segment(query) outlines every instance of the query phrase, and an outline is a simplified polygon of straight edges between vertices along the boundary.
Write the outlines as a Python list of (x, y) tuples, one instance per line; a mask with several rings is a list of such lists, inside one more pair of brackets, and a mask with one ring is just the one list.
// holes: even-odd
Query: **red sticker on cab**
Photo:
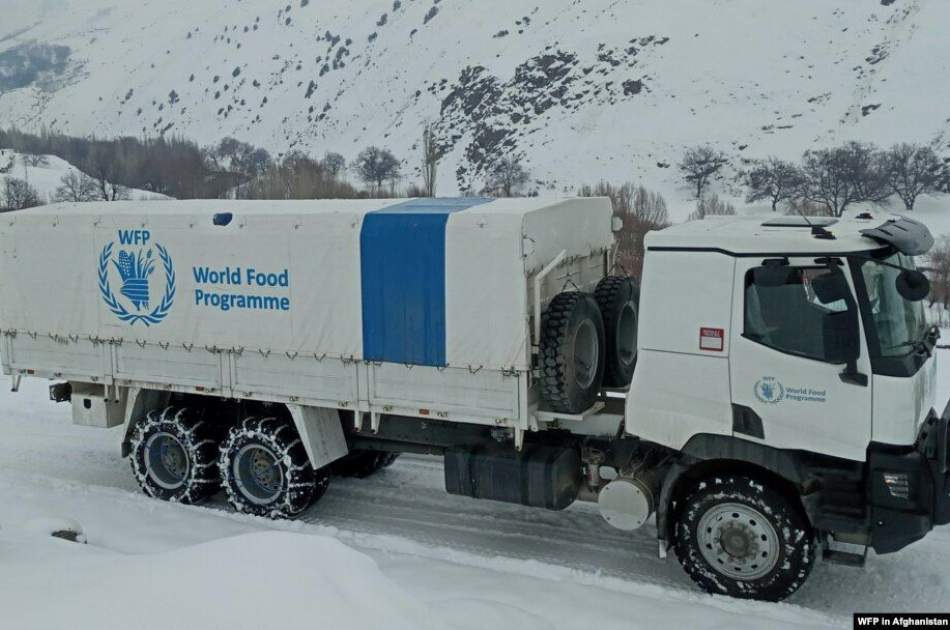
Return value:
[(725, 336), (724, 329), (720, 328), (700, 327), (700, 350), (721, 352), (724, 351), (724, 340)]

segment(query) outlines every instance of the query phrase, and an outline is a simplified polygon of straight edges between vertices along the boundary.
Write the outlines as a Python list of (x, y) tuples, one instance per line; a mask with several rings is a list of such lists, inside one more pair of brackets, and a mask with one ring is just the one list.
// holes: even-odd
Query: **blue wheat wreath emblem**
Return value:
[[(175, 295), (175, 276), (173, 264), (167, 250), (159, 244), (154, 244), (158, 254), (158, 261), (153, 256), (151, 247), (146, 251), (119, 250), (118, 255), (113, 257), (113, 243), (108, 243), (99, 256), (98, 275), (99, 288), (104, 301), (111, 312), (121, 320), (132, 325), (140, 321), (147, 326), (160, 323), (167, 315), (173, 303)], [(161, 263), (165, 276), (165, 292), (158, 304), (151, 308), (150, 279), (155, 271), (157, 262)], [(123, 283), (118, 292), (130, 302), (135, 311), (126, 308), (119, 302), (110, 285), (109, 278), (110, 262), (117, 272)]]

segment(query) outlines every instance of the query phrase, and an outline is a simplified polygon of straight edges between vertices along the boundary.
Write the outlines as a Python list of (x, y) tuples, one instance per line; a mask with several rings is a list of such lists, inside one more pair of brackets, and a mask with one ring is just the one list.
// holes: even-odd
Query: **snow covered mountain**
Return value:
[(501, 151), (522, 155), (541, 192), (558, 191), (604, 178), (639, 180), (676, 200), (685, 198), (675, 166), (685, 146), (709, 143), (727, 152), (739, 168), (743, 160), (774, 154), (796, 160), (804, 149), (856, 138), (885, 145), (901, 140), (938, 144), (945, 155), (950, 147), (950, 42), (943, 31), (950, 22), (950, 3), (945, 0), (798, 0), (789, 3), (752, 0), (347, 0), (214, 0), (0, 0), (0, 124), (96, 135), (181, 133), (207, 144), (229, 134), (279, 153), (295, 147), (320, 155), (330, 149), (351, 158), (366, 144), (384, 145), (405, 160), (410, 180), (420, 159), (418, 145), (425, 120), (434, 124), (450, 150), (439, 173), (439, 193), (480, 186), (488, 162)]

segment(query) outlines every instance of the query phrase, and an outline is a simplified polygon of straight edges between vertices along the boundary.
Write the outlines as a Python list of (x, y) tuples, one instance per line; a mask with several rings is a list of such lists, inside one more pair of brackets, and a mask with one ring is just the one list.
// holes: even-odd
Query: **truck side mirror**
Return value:
[(825, 360), (832, 363), (845, 364), (846, 368), (840, 375), (842, 382), (863, 386), (868, 385), (868, 376), (857, 371), (857, 360), (860, 356), (860, 340), (858, 322), (856, 311), (853, 307), (839, 312), (829, 312), (824, 315), (822, 332)]
[(903, 269), (895, 280), (897, 292), (905, 299), (912, 302), (924, 300), (930, 294), (930, 282), (926, 275), (919, 271), (908, 269)]

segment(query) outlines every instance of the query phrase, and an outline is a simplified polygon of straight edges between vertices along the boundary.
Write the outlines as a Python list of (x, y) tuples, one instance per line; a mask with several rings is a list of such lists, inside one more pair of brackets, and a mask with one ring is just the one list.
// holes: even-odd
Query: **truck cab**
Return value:
[[(754, 475), (773, 480), (775, 487), (799, 495), (801, 507), (832, 560), (836, 543), (856, 545), (860, 555), (870, 546), (879, 554), (895, 551), (924, 536), (935, 525), (950, 522), (947, 411), (937, 414), (935, 345), (940, 332), (926, 322), (923, 299), (927, 294), (927, 279), (917, 270), (914, 257), (926, 254), (934, 240), (925, 226), (910, 219), (864, 213), (854, 218), (707, 219), (648, 234), (640, 300), (637, 367), (625, 405), (626, 430), (644, 440), (674, 449), (684, 459), (663, 486), (667, 495), (676, 496), (679, 475), (708, 478), (710, 471)], [(658, 521), (660, 538), (677, 536), (662, 513)], [(713, 564), (730, 554), (709, 554)]]

